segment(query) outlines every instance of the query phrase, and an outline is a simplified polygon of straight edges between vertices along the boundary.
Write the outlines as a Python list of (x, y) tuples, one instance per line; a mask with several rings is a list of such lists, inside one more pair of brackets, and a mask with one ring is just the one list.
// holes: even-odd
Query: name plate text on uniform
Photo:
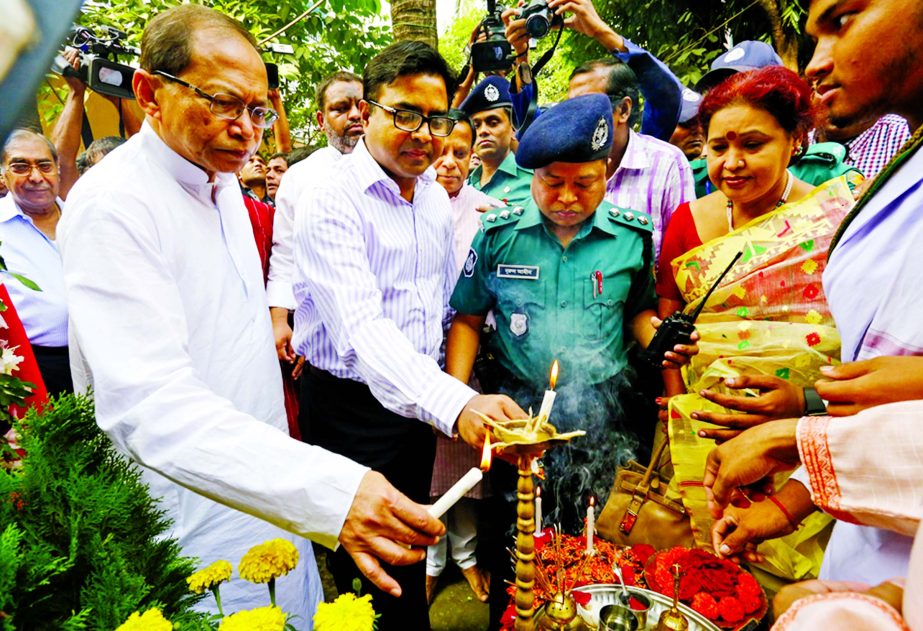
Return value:
[(498, 264), (497, 269), (497, 277), (502, 278), (528, 280), (538, 280), (540, 271), (540, 266), (520, 265), (514, 265)]

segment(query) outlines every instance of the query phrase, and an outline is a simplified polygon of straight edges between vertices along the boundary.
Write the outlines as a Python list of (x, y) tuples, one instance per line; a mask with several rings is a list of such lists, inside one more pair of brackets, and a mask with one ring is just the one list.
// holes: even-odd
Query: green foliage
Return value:
[[(279, 64), (282, 93), (293, 137), (306, 142), (324, 138), (323, 134), (312, 135), (315, 87), (329, 74), (338, 70), (361, 71), (369, 59), (391, 41), (390, 23), (380, 16), (381, 5), (379, 0), (325, 0), (306, 18), (298, 22), (271, 42), (292, 45), (295, 54), (287, 55), (265, 52), (264, 59)], [(139, 46), (143, 28), (152, 17), (167, 8), (180, 4), (180, 0), (100, 0), (86, 3), (79, 23), (89, 27), (113, 26), (127, 32), (130, 45)], [(284, 2), (268, 0), (208, 0), (200, 2), (238, 19), (260, 40), (274, 33), (316, 4), (316, 0), (291, 0)]]
[(170, 525), (147, 492), (136, 468), (113, 451), (108, 438), (97, 427), (90, 398), (70, 395), (53, 400), (41, 416), (32, 411), (17, 426), (26, 455), (20, 468), (0, 470), (0, 604), (7, 617), (3, 619), (10, 629), (97, 629), (109, 631), (120, 625), (132, 612), (157, 606), (174, 622), (182, 621), (187, 629), (204, 628), (207, 617), (190, 610), (199, 597), (189, 594), (185, 578), (195, 570), (193, 561), (181, 556), (177, 541), (162, 537)]

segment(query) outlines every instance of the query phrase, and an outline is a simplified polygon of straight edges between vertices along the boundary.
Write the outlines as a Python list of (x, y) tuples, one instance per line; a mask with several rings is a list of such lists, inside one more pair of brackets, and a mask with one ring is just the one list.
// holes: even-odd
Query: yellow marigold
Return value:
[(257, 609), (242, 611), (236, 613), (223, 619), (219, 626), (219, 631), (284, 631), (287, 616), (278, 606), (268, 606)]
[(205, 568), (194, 573), (187, 578), (187, 583), (191, 592), (197, 594), (201, 594), (216, 587), (220, 584), (230, 579), (232, 571), (232, 566), (228, 561), (222, 560), (218, 560)]
[(167, 620), (163, 616), (159, 609), (153, 608), (142, 614), (135, 612), (120, 626), (115, 631), (172, 631), (173, 625)]
[(284, 575), (294, 569), (298, 562), (298, 551), (291, 542), (280, 538), (276, 538), (255, 546), (248, 551), (241, 560), (239, 566), (240, 576), (246, 580), (255, 583), (267, 583), (274, 579)]
[(377, 616), (373, 608), (370, 594), (358, 597), (353, 593), (349, 592), (341, 595), (332, 603), (319, 603), (313, 619), (315, 631), (373, 631)]

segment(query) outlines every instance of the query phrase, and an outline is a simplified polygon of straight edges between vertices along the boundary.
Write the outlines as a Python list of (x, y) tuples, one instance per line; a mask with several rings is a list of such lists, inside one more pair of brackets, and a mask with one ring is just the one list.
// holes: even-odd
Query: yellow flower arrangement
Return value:
[(222, 560), (218, 560), (205, 568), (194, 573), (187, 578), (187, 583), (191, 592), (197, 594), (201, 594), (208, 590), (212, 590), (218, 587), (222, 583), (229, 580), (232, 572), (232, 566), (228, 561)]
[(358, 598), (354, 593), (348, 592), (341, 595), (332, 603), (319, 603), (313, 619), (315, 631), (372, 631), (375, 627), (377, 616), (373, 608), (370, 594)]
[(153, 608), (142, 614), (135, 612), (120, 626), (115, 631), (172, 631), (173, 625), (167, 620), (163, 616), (159, 609)]
[(256, 609), (241, 611), (223, 619), (219, 626), (219, 631), (284, 631), (287, 615), (277, 606), (268, 606)]
[(276, 538), (253, 547), (242, 558), (239, 565), (240, 576), (246, 580), (255, 583), (267, 583), (290, 572), (298, 564), (298, 551), (291, 542), (280, 538)]

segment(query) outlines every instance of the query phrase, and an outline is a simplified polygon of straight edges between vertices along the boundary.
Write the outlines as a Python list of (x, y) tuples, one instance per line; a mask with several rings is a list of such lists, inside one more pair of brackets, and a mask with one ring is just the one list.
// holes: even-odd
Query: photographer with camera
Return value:
[[(64, 107), (51, 134), (51, 139), (57, 149), (60, 168), (59, 196), (64, 199), (80, 175), (77, 163), (77, 157), (80, 149), (84, 124), (86, 93), (88, 87), (86, 74), (81, 71), (85, 63), (81, 50), (71, 47), (66, 47), (61, 56), (68, 66), (60, 68), (62, 77), (70, 90), (64, 102)], [(128, 101), (110, 94), (99, 93), (117, 108), (127, 138), (140, 129), (141, 123)]]

